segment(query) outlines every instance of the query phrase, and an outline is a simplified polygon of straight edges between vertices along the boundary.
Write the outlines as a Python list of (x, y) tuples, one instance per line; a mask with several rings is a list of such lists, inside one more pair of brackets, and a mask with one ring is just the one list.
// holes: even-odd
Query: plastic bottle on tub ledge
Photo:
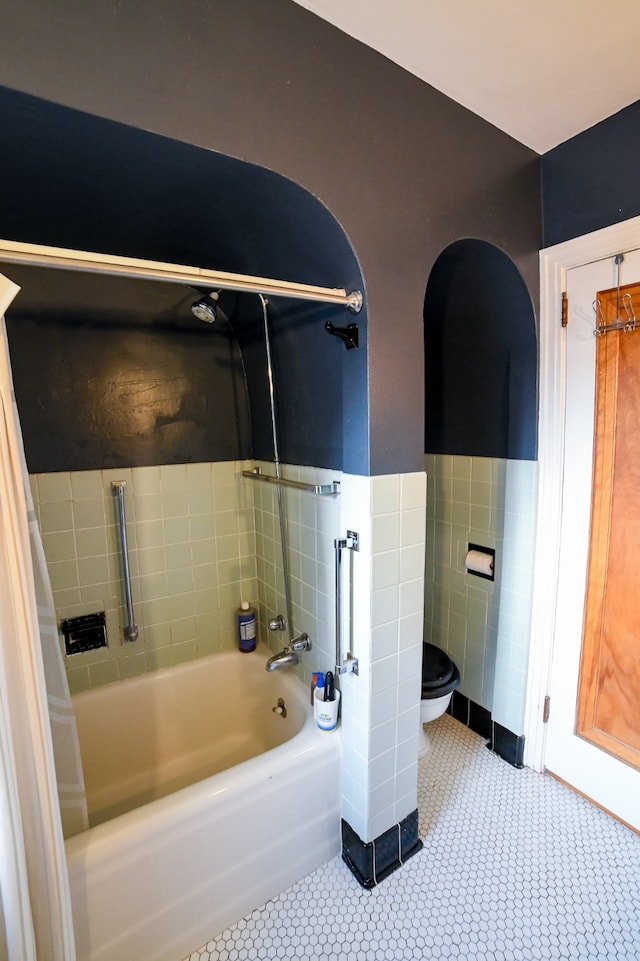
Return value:
[(324, 731), (332, 731), (337, 728), (340, 702), (340, 692), (335, 686), (333, 673), (329, 671), (325, 674), (321, 685), (320, 680), (314, 690), (314, 714), (317, 726)]
[(242, 601), (240, 608), (237, 613), (238, 639), (239, 650), (245, 653), (255, 651), (256, 647), (256, 611), (251, 606), (248, 601)]
[(324, 679), (325, 677), (324, 672), (317, 671), (312, 674), (311, 691), (311, 705), (314, 706), (314, 693), (317, 688), (324, 688)]

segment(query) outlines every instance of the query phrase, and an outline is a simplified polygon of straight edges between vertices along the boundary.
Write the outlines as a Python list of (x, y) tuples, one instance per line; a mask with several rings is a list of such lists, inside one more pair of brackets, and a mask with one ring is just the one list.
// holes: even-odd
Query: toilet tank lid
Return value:
[(432, 644), (425, 642), (423, 646), (422, 673), (422, 684), (425, 689), (436, 688), (448, 683), (451, 680), (455, 670), (455, 665), (444, 651)]

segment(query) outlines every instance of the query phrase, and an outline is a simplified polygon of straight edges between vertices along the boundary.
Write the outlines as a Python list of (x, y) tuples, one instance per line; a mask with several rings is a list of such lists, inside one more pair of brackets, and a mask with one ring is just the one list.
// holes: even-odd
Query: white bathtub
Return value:
[[(314, 725), (308, 690), (285, 668), (270, 674), (264, 671), (266, 647), (253, 654), (227, 652), (74, 696), (92, 828), (66, 842), (78, 961), (178, 961), (218, 932), (339, 852), (341, 735), (321, 732)], [(286, 702), (287, 718), (271, 711), (281, 697)]]

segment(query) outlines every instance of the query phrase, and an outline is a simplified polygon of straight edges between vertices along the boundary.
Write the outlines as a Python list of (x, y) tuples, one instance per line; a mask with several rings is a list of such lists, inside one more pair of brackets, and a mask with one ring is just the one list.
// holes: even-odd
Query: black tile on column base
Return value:
[(371, 889), (387, 877), (424, 846), (418, 836), (418, 813), (417, 809), (400, 822), (370, 842), (363, 842), (345, 819), (341, 820), (342, 836), (342, 857), (360, 884), (367, 889)]

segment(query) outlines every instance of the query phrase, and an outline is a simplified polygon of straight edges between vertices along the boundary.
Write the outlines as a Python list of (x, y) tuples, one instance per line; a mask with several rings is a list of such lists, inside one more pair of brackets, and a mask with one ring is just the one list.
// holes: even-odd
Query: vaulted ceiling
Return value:
[(484, 0), (317, 0), (294, 0), (301, 5), (367, 45), (541, 154), (640, 98), (640, 72), (637, 59), (640, 48), (640, 2), (634, 0)]

